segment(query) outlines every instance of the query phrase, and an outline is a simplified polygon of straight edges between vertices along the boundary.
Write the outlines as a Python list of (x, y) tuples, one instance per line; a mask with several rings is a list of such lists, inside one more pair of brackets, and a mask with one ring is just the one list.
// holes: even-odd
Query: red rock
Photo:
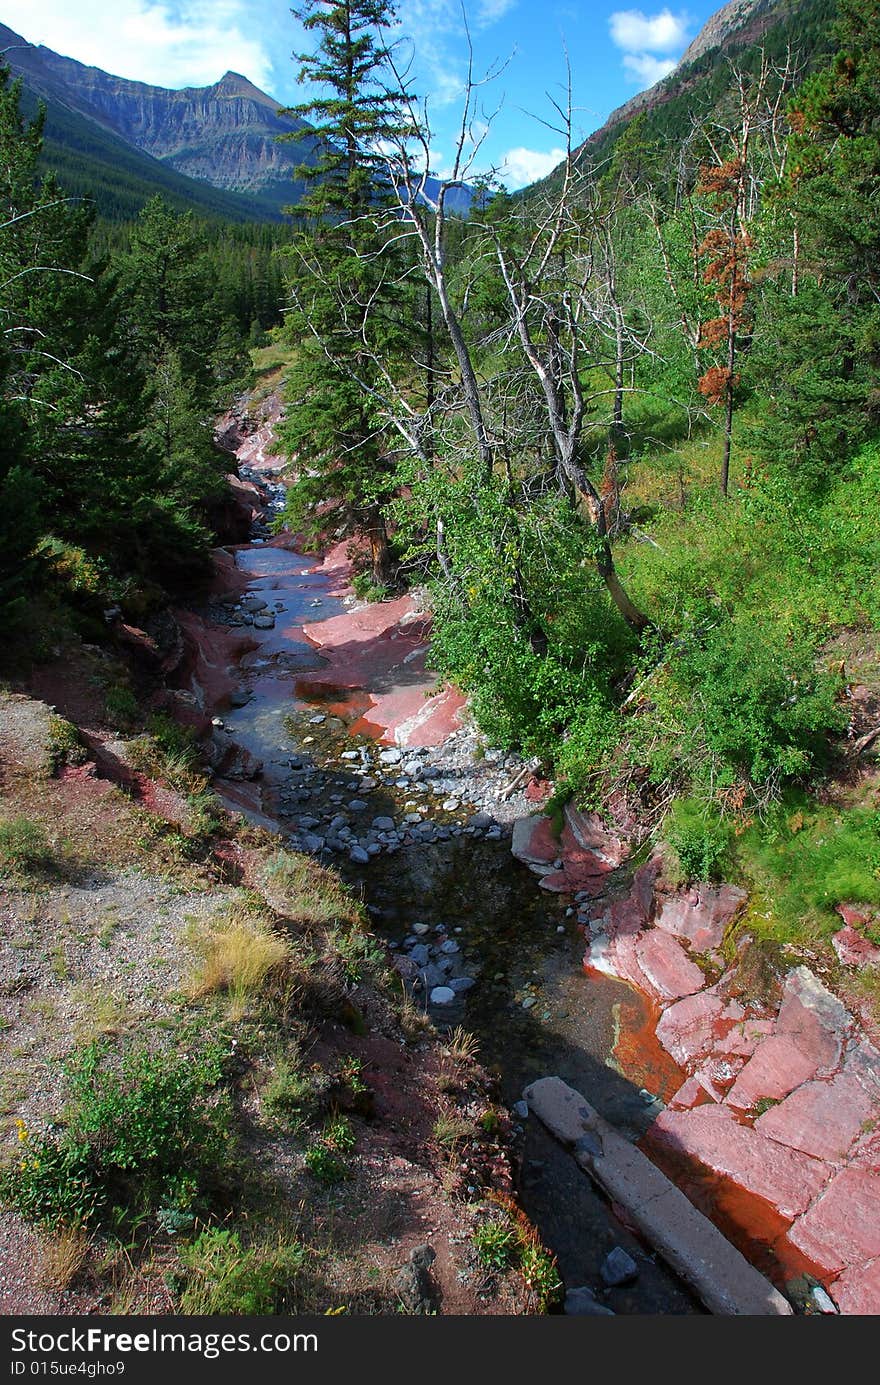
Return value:
[(865, 907), (848, 904), (839, 904), (834, 908), (846, 925), (852, 927), (863, 926), (871, 920), (871, 911)]
[(551, 781), (542, 779), (534, 775), (528, 782), (525, 791), (525, 796), (528, 801), (537, 803), (541, 803), (545, 802), (552, 792), (553, 786)]
[(880, 1173), (854, 1168), (845, 1168), (834, 1176), (825, 1190), (791, 1228), (790, 1240), (816, 1263), (832, 1271), (861, 1265), (880, 1256)]
[(843, 1160), (874, 1108), (863, 1087), (856, 1077), (841, 1073), (829, 1080), (808, 1082), (796, 1090), (777, 1106), (766, 1111), (755, 1123), (755, 1128), (765, 1135), (789, 1147), (831, 1162)]
[(720, 946), (728, 924), (746, 897), (745, 892), (725, 884), (718, 889), (702, 887), (674, 897), (666, 901), (656, 920), (657, 926), (679, 937), (686, 939), (697, 952), (705, 952)]
[(581, 848), (596, 852), (604, 859), (605, 863), (616, 869), (630, 853), (627, 844), (611, 834), (597, 814), (583, 814), (572, 805), (567, 803), (564, 812), (566, 823), (570, 829), (577, 844)]
[(855, 1076), (865, 1089), (873, 1103), (880, 1102), (880, 1053), (875, 1046), (861, 1037), (848, 1048), (844, 1063), (844, 1071)]
[(668, 1109), (691, 1109), (698, 1105), (716, 1100), (696, 1075), (691, 1075), (672, 1097), (668, 1104)]
[(857, 1167), (876, 1172), (880, 1167), (880, 1128), (874, 1128), (864, 1133), (850, 1152), (848, 1163), (850, 1167)]
[(656, 1033), (663, 1046), (680, 1065), (685, 1066), (710, 1053), (713, 1044), (714, 1026), (723, 1013), (723, 1003), (713, 991), (707, 990), (688, 997), (669, 1007), (663, 1014), (658, 1023)]
[(666, 1145), (679, 1156), (686, 1155), (768, 1201), (786, 1218), (795, 1217), (806, 1209), (827, 1181), (828, 1170), (825, 1164), (773, 1142), (755, 1130), (738, 1122), (725, 1105), (702, 1105), (687, 1111), (664, 1110), (651, 1127), (651, 1136)]
[(546, 875), (539, 882), (540, 888), (557, 893), (575, 893), (583, 890), (594, 899), (605, 892), (607, 882), (605, 876), (592, 873), (584, 874), (566, 868)]
[(880, 1257), (868, 1263), (845, 1270), (830, 1287), (831, 1294), (841, 1313), (847, 1315), (880, 1315)]
[(777, 1021), (777, 1032), (793, 1039), (804, 1054), (815, 1059), (817, 1076), (828, 1076), (839, 1067), (844, 1039), (851, 1020), (841, 1001), (835, 996), (804, 965), (790, 971), (785, 983), (782, 1002)]
[(818, 1065), (816, 1058), (805, 1052), (791, 1036), (777, 1034), (767, 1038), (759, 1045), (741, 1073), (728, 1095), (729, 1104), (746, 1111), (763, 1098), (782, 1099), (803, 1083), (816, 1076)]
[[(771, 1020), (746, 1019), (736, 1020), (724, 1036), (717, 1039), (715, 1049), (731, 1056), (749, 1057), (754, 1053), (761, 1042), (775, 1031), (775, 1023)], [(724, 1011), (723, 1019), (729, 1019), (730, 1004)]]
[(689, 959), (680, 945), (669, 935), (652, 929), (640, 937), (636, 944), (636, 953), (639, 964), (660, 999), (677, 999), (694, 993), (706, 987), (706, 979), (700, 969)]
[(663, 863), (659, 857), (654, 857), (636, 870), (633, 879), (633, 884), (630, 897), (635, 907), (640, 914), (644, 922), (648, 922), (652, 917), (654, 910), (654, 888)]
[(513, 824), (511, 851), (516, 858), (526, 864), (546, 864), (555, 860), (559, 854), (559, 842), (553, 832), (551, 819), (542, 814), (518, 819)]
[(645, 923), (645, 915), (638, 899), (632, 894), (616, 901), (611, 905), (608, 927), (609, 935), (613, 937), (624, 935), (634, 936), (642, 931)]
[(723, 1101), (725, 1094), (735, 1079), (742, 1065), (742, 1060), (721, 1056), (713, 1055), (697, 1069), (693, 1075), (712, 1099), (717, 1102)]
[(847, 926), (833, 935), (832, 944), (841, 963), (850, 966), (875, 966), (880, 964), (880, 949), (851, 927)]
[(584, 959), (584, 965), (598, 971), (629, 983), (642, 992), (650, 994), (652, 989), (650, 983), (641, 968), (636, 953), (636, 938), (627, 935), (614, 939), (601, 935), (591, 942)]

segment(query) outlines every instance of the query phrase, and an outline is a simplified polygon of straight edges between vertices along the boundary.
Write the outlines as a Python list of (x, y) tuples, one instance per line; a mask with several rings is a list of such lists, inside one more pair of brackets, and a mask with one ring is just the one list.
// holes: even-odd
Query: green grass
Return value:
[[(753, 823), (735, 842), (734, 859), (737, 874), (754, 894), (747, 918), (750, 929), (762, 936), (793, 943), (813, 943), (818, 939), (826, 939), (842, 925), (834, 907), (841, 902), (880, 907), (880, 809), (862, 806), (845, 810), (819, 806), (803, 795), (792, 795), (778, 808), (769, 824)], [(880, 944), (880, 923), (866, 934)]]

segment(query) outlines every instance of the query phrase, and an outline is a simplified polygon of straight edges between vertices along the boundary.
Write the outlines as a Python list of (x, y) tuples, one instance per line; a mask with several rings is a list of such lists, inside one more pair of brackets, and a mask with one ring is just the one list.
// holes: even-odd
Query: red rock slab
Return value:
[(848, 926), (833, 934), (832, 944), (839, 959), (844, 965), (856, 967), (867, 966), (877, 966), (880, 962), (880, 949), (853, 928)]
[(576, 868), (566, 866), (562, 870), (548, 873), (539, 881), (539, 887), (552, 892), (572, 894), (583, 891), (592, 898), (596, 898), (603, 894), (607, 887), (607, 876), (579, 872)]
[(719, 996), (712, 991), (706, 990), (683, 999), (666, 1009), (658, 1023), (657, 1034), (659, 1040), (679, 1065), (686, 1066), (707, 1055), (712, 1049), (716, 1025), (723, 1013), (724, 1006)]
[(706, 979), (700, 969), (689, 959), (681, 946), (670, 935), (652, 929), (636, 941), (636, 953), (639, 964), (656, 994), (662, 999), (678, 999), (695, 993), (705, 987)]
[(403, 747), (429, 746), (441, 744), (460, 723), (460, 712), (466, 700), (455, 689), (445, 688), (436, 693), (436, 680), (426, 676), (421, 682), (395, 687), (384, 692), (369, 694), (371, 705), (353, 730), (360, 731), (372, 730), (381, 739)]
[(613, 868), (601, 853), (591, 848), (585, 848), (580, 845), (567, 823), (563, 827), (559, 841), (559, 855), (563, 858), (567, 872), (573, 876), (601, 876), (609, 874)]
[(880, 1102), (880, 1053), (875, 1046), (865, 1039), (859, 1038), (848, 1047), (842, 1070), (855, 1076), (863, 1086), (873, 1102)]
[[(715, 1048), (731, 1056), (750, 1057), (764, 1039), (773, 1033), (775, 1029), (774, 1021), (767, 1019), (736, 1018), (727, 1032), (717, 1038)], [(733, 1006), (729, 1005), (725, 1009), (722, 1020), (730, 1019), (729, 1012)]]
[(596, 972), (628, 983), (636, 989), (647, 1004), (653, 1000), (653, 990), (639, 965), (635, 949), (636, 939), (628, 935), (612, 940), (603, 932), (592, 939), (583, 959), (584, 970)]
[(565, 820), (578, 846), (599, 854), (610, 867), (617, 868), (626, 859), (629, 853), (628, 845), (610, 833), (599, 816), (595, 813), (583, 814), (571, 804), (567, 804), (564, 811)]
[(856, 1167), (875, 1172), (880, 1168), (880, 1128), (874, 1128), (864, 1133), (850, 1152), (848, 1163), (849, 1167)]
[(777, 1106), (766, 1111), (755, 1123), (755, 1128), (765, 1135), (789, 1147), (831, 1162), (842, 1161), (861, 1131), (863, 1125), (875, 1109), (864, 1088), (856, 1077), (841, 1073), (831, 1079), (809, 1082), (800, 1087)]
[(639, 901), (632, 894), (622, 899), (617, 900), (612, 904), (609, 915), (608, 928), (610, 936), (633, 936), (643, 931), (645, 923), (644, 913)]
[(792, 1227), (790, 1237), (793, 1243), (814, 1261), (832, 1271), (862, 1265), (880, 1256), (880, 1173), (856, 1168), (845, 1168), (836, 1174), (822, 1193)]
[(831, 1287), (831, 1294), (841, 1313), (847, 1315), (880, 1315), (880, 1257), (864, 1265), (856, 1266), (843, 1272)]
[(866, 907), (843, 903), (835, 906), (836, 911), (847, 926), (854, 927), (863, 926), (871, 920), (871, 911)]
[(747, 896), (745, 892), (727, 884), (718, 889), (706, 888), (695, 889), (667, 900), (656, 919), (657, 926), (674, 935), (683, 938), (698, 952), (705, 952), (720, 946), (729, 923)]
[(688, 1110), (705, 1103), (715, 1101), (715, 1099), (697, 1075), (691, 1075), (682, 1085), (671, 1098), (668, 1104), (668, 1108), (674, 1110)]
[(738, 1122), (725, 1105), (702, 1105), (687, 1111), (664, 1110), (651, 1127), (651, 1136), (678, 1154), (695, 1160), (750, 1192), (768, 1200), (784, 1217), (793, 1218), (805, 1211), (827, 1182), (829, 1170), (824, 1163), (773, 1142), (755, 1130)]
[(559, 857), (559, 841), (553, 831), (551, 819), (544, 815), (535, 815), (518, 819), (514, 822), (511, 849), (515, 858), (528, 865), (535, 864), (549, 864)]
[(827, 989), (806, 966), (800, 966), (789, 972), (784, 986), (782, 1002), (777, 1020), (777, 1034), (793, 1039), (802, 1052), (812, 1058), (816, 1065), (816, 1076), (827, 1076), (836, 1071), (840, 1063), (844, 1041), (851, 1022), (843, 1003)]
[(742, 1071), (728, 1095), (730, 1105), (742, 1110), (748, 1110), (764, 1097), (781, 1100), (798, 1087), (816, 1076), (819, 1065), (814, 1055), (804, 1051), (792, 1036), (775, 1034), (761, 1042)]
[(634, 875), (630, 898), (634, 907), (642, 917), (643, 922), (647, 923), (652, 918), (654, 911), (654, 891), (656, 882), (662, 867), (662, 860), (658, 857), (654, 857), (637, 869)]

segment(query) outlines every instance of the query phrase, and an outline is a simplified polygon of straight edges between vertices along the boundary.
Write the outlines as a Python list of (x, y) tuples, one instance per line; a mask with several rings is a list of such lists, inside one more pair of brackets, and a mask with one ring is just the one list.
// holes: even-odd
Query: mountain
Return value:
[(615, 110), (602, 127), (586, 138), (576, 155), (597, 164), (608, 157), (616, 140), (633, 118), (644, 113), (650, 122), (647, 133), (664, 138), (678, 138), (686, 132), (692, 119), (717, 111), (730, 87), (731, 62), (747, 67), (754, 65), (762, 47), (771, 61), (783, 62), (789, 52), (805, 73), (823, 62), (835, 47), (830, 30), (837, 11), (836, 0), (731, 0), (710, 17), (671, 73)]
[[(0, 48), (13, 71), (22, 77), (26, 92), (25, 111), (30, 114), (39, 98), (47, 106), (44, 157), (71, 193), (93, 192), (101, 212), (114, 219), (133, 215), (156, 190), (177, 204), (191, 205), (203, 212), (236, 220), (280, 220), (284, 208), (298, 202), (305, 185), (293, 175), (298, 164), (317, 162), (319, 142), (304, 121), (280, 113), (280, 103), (238, 73), (228, 72), (215, 84), (202, 88), (167, 89), (118, 77), (28, 42), (0, 23)], [(467, 212), (471, 193), (462, 188), (448, 200), (452, 211)]]
[(39, 98), (47, 107), (45, 159), (69, 187), (71, 171), (79, 182), (92, 180), (100, 209), (111, 216), (116, 208), (106, 206), (106, 195), (113, 192), (114, 172), (121, 167), (136, 199), (141, 190), (170, 192), (203, 210), (240, 219), (280, 219), (283, 207), (297, 200), (303, 187), (292, 178), (295, 164), (314, 160), (316, 141), (307, 137), (292, 144), (279, 144), (276, 136), (308, 131), (303, 122), (278, 114), (279, 104), (239, 74), (229, 72), (211, 87), (171, 90), (117, 77), (26, 41), (6, 26), (0, 24), (0, 48), (14, 73), (21, 76), (32, 107)]

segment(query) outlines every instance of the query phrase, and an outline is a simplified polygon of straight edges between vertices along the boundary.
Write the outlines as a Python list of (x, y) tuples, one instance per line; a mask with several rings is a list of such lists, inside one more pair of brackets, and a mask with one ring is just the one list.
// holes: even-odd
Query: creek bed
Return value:
[[(475, 804), (466, 800), (469, 782), (465, 773), (454, 810), (439, 802), (444, 790), (380, 763), (381, 746), (348, 730), (365, 709), (364, 694), (342, 690), (334, 701), (308, 699), (308, 676), (326, 663), (304, 636), (304, 627), (344, 611), (317, 559), (261, 543), (237, 550), (236, 563), (251, 576), (250, 588), (276, 616), (272, 629), (252, 628), (257, 647), (241, 661), (241, 705), (218, 709), (225, 734), (263, 762), (256, 821), (271, 825), (294, 846), (309, 842), (318, 857), (332, 863), (363, 898), (379, 934), (400, 954), (417, 923), (427, 944), (443, 938), (457, 943), (456, 970), (473, 978), (474, 985), (448, 1005), (431, 1007), (426, 986), (422, 1000), (439, 1029), (463, 1025), (479, 1039), (481, 1061), (497, 1075), (501, 1099), (512, 1108), (530, 1081), (553, 1072), (581, 1091), (605, 1117), (634, 1138), (643, 1134), (679, 1077), (662, 1055), (646, 1068), (645, 1044), (633, 1045), (629, 1069), (622, 1073), (614, 1056), (619, 1034), (649, 1030), (652, 1019), (644, 1002), (624, 984), (582, 968), (584, 941), (568, 898), (540, 890), (534, 875), (511, 856), (508, 830), (487, 841), (484, 828), (472, 827)], [(702, 1311), (676, 1277), (639, 1244), (570, 1158), (532, 1118), (519, 1126), (519, 1193), (522, 1205), (558, 1259), (565, 1286), (601, 1285), (599, 1269), (608, 1251), (619, 1244), (635, 1256), (641, 1270), (635, 1283), (607, 1291), (606, 1301), (616, 1312), (678, 1314)], [(355, 825), (387, 817), (401, 823), (407, 814), (423, 815), (439, 838), (381, 845), (367, 864), (356, 864), (348, 850), (315, 848), (334, 812)], [(233, 787), (218, 781), (217, 790), (239, 812), (243, 806)], [(355, 794), (364, 807), (354, 814), (348, 806)]]

